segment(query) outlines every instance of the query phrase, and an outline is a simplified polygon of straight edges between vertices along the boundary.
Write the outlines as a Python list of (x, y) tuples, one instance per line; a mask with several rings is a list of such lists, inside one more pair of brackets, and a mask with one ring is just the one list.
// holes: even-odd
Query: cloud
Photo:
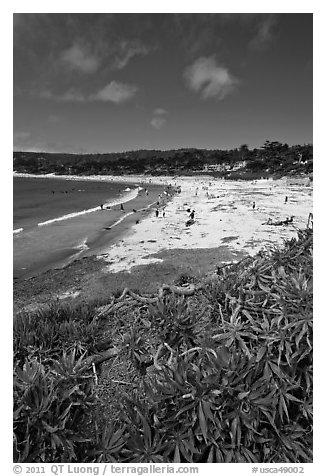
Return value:
[(85, 48), (78, 44), (74, 44), (69, 48), (61, 53), (60, 60), (71, 69), (79, 72), (88, 74), (96, 72), (99, 67), (99, 60), (95, 56), (90, 54)]
[(64, 93), (58, 94), (46, 89), (47, 90), (42, 90), (36, 93), (34, 92), (33, 94), (38, 96), (44, 99), (52, 100), (60, 102), (84, 102), (88, 100), (83, 93), (75, 89), (70, 89)]
[(256, 33), (249, 43), (249, 48), (254, 49), (263, 49), (273, 41), (275, 36), (276, 18), (274, 14), (270, 14), (266, 16), (263, 16), (257, 24), (256, 29)]
[(28, 131), (17, 131), (13, 133), (14, 142), (19, 142), (17, 143), (23, 142), (30, 138), (31, 137), (31, 133)]
[(132, 58), (138, 55), (144, 56), (149, 53), (150, 49), (146, 47), (142, 42), (138, 41), (122, 41), (119, 45), (117, 54), (112, 66), (113, 69), (117, 69), (119, 70), (124, 68), (129, 62)]
[(213, 55), (212, 57), (202, 57), (196, 60), (191, 66), (187, 67), (184, 73), (184, 77), (187, 85), (190, 89), (196, 92), (200, 92), (202, 98), (205, 99), (214, 98), (217, 100), (221, 100), (233, 91), (239, 82), (235, 77), (231, 75), (225, 67), (218, 65)]
[(132, 98), (136, 94), (138, 90), (138, 86), (126, 84), (114, 81), (112, 81), (90, 98), (93, 100), (107, 102), (112, 102), (117, 104), (125, 102)]
[(78, 90), (73, 88), (63, 93), (59, 94), (49, 90), (34, 91), (33, 94), (45, 99), (60, 102), (64, 102), (81, 103), (97, 101), (106, 102), (112, 102), (118, 104), (128, 101), (137, 93), (138, 87), (134, 85), (126, 84), (114, 81), (112, 81), (97, 92), (92, 94), (87, 95)]
[(162, 128), (166, 122), (166, 119), (162, 117), (155, 117), (151, 120), (150, 124), (153, 125), (151, 126), (158, 130)]
[(164, 110), (166, 109), (161, 108), (157, 108), (153, 111), (154, 115), (164, 115), (168, 114), (168, 111)]
[[(221, 15), (213, 13), (177, 13), (171, 15), (169, 23), (166, 27), (169, 36), (174, 35), (176, 39), (175, 48), (181, 48), (182, 54), (184, 56), (189, 60), (199, 56), (200, 55), (209, 48), (213, 47), (215, 51), (221, 48), (222, 43), (221, 32)], [(171, 21), (173, 27), (171, 29)]]
[(168, 113), (168, 111), (162, 108), (156, 108), (155, 110), (154, 108), (153, 114), (154, 116), (150, 122), (151, 126), (158, 130), (162, 128), (165, 124), (167, 121), (166, 117), (165, 117)]
[(88, 99), (83, 95), (83, 93), (75, 89), (71, 89), (59, 96), (59, 100), (65, 102), (84, 102)]

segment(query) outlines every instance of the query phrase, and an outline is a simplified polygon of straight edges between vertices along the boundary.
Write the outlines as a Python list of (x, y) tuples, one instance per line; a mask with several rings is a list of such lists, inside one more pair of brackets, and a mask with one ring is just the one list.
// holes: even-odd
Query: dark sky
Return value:
[(312, 14), (38, 14), (14, 14), (14, 150), (85, 152), (106, 152), (139, 149), (168, 149), (186, 147), (233, 149), (245, 143), (252, 147), (260, 146), (268, 139), (295, 144), (312, 143), (312, 89), (313, 21)]

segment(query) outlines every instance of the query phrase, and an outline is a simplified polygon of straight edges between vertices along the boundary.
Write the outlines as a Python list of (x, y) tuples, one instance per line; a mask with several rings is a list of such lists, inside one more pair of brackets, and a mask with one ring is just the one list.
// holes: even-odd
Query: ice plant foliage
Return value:
[[(91, 374), (83, 363), (89, 354), (94, 351), (100, 324), (85, 312), (79, 316), (71, 309), (52, 332), (52, 325), (55, 320), (50, 312), (41, 324), (30, 316), (15, 323), (14, 410), (14, 458), (20, 462), (82, 461), (97, 462), (196, 462), (312, 462), (312, 336), (312, 253), (313, 237), (311, 229), (298, 232), (298, 238), (286, 242), (283, 247), (260, 253), (237, 264), (218, 269), (215, 274), (206, 278), (197, 293), (191, 297), (166, 296), (154, 304), (145, 305), (139, 310), (127, 309), (133, 325), (127, 326), (117, 310), (111, 320), (125, 329), (116, 328), (115, 333), (120, 336), (120, 355), (129, 362), (139, 380), (120, 402), (121, 416), (107, 420), (97, 410), (99, 401)], [(59, 352), (57, 335), (60, 331), (64, 350)], [(94, 338), (90, 340), (86, 332), (90, 327)]]

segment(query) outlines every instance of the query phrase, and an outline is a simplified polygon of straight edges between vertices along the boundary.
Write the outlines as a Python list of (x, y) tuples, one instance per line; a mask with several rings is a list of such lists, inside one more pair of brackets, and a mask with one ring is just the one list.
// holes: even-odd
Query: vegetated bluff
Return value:
[(13, 152), (13, 167), (16, 172), (39, 174), (54, 173), (60, 175), (107, 175), (136, 174), (167, 175), (188, 175), (200, 173), (210, 174), (216, 177), (234, 179), (241, 178), (248, 179), (272, 176), (279, 177), (286, 175), (311, 174), (313, 170), (313, 148), (311, 144), (289, 146), (276, 141), (272, 142), (266, 141), (261, 148), (249, 149), (246, 144), (230, 150), (182, 149), (165, 151), (157, 150), (141, 150), (118, 153), (86, 154), (53, 153), (33, 152)]
[[(287, 241), (283, 249), (276, 248), (268, 253), (262, 252), (239, 263), (218, 269), (215, 273), (195, 285), (196, 292), (185, 298), (175, 294), (157, 298), (153, 304), (121, 302), (122, 297), (117, 298), (118, 304), (107, 303), (105, 312), (91, 303), (68, 307), (60, 303), (38, 312), (22, 314), (14, 319), (14, 461), (20, 463), (60, 462), (183, 463), (245, 463), (312, 463), (313, 385), (312, 362), (313, 332), (312, 324), (313, 312), (313, 230), (299, 231), (298, 238)], [(105, 371), (100, 373), (100, 386), (94, 377), (91, 365), (105, 344), (105, 356), (110, 355)], [(100, 398), (101, 383), (105, 376), (111, 392)], [(102, 342), (104, 331), (108, 337)]]

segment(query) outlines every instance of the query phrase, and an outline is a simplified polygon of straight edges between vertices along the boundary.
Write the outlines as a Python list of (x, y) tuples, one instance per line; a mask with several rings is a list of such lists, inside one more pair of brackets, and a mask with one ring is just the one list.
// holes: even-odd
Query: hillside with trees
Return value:
[(312, 174), (313, 168), (313, 146), (309, 144), (291, 146), (275, 141), (266, 141), (262, 147), (250, 149), (245, 143), (238, 148), (229, 150), (183, 149), (163, 151), (159, 150), (141, 150), (116, 153), (88, 154), (78, 154), (17, 151), (13, 152), (13, 167), (16, 172), (38, 174), (54, 173), (58, 175), (111, 175), (134, 174), (167, 175), (184, 175), (209, 174), (215, 177), (230, 179), (248, 179), (268, 177), (272, 176), (276, 178), (286, 175), (301, 175)]

